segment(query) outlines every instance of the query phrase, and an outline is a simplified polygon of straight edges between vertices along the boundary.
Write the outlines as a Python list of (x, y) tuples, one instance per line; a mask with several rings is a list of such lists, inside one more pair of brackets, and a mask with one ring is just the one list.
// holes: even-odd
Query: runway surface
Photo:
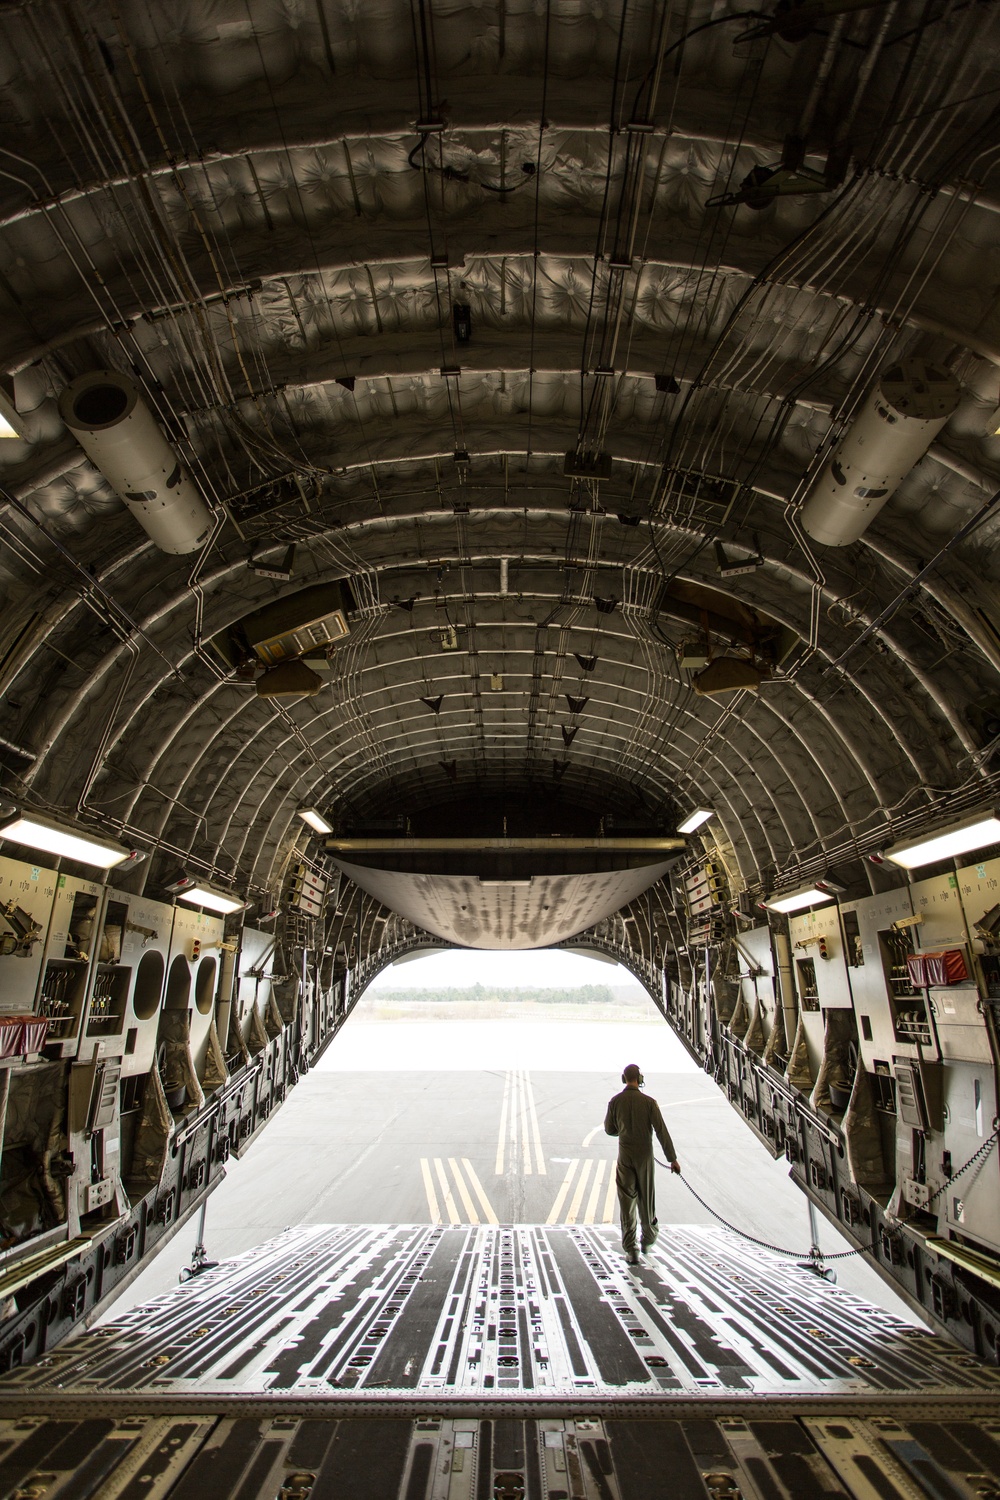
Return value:
[[(224, 1259), (251, 1249), (291, 1226), (344, 1223), (611, 1225), (617, 1217), (614, 1183), (615, 1143), (601, 1127), (608, 1098), (620, 1088), (619, 1069), (634, 1057), (646, 1070), (646, 1090), (659, 1100), (686, 1176), (724, 1216), (762, 1239), (805, 1252), (810, 1242), (805, 1197), (788, 1179), (786, 1163), (772, 1160), (708, 1077), (694, 1065), (664, 1024), (537, 1022), (525, 1028), (510, 1022), (368, 1023), (351, 1019), (316, 1070), (301, 1082), (209, 1201), (205, 1244), (212, 1259)], [(110, 1318), (175, 1286), (196, 1242), (195, 1224), (190, 1221), (111, 1308)], [(659, 1173), (658, 1208), (660, 1224), (712, 1225), (713, 1221), (678, 1179)], [(902, 1316), (913, 1317), (870, 1267), (850, 1259), (837, 1264), (839, 1284)], [(824, 1223), (820, 1237), (825, 1251), (847, 1248), (838, 1233)]]

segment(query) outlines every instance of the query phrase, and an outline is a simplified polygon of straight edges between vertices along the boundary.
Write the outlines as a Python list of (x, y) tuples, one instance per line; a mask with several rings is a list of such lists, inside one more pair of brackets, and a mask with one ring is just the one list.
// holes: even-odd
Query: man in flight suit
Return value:
[(641, 1250), (646, 1252), (657, 1239), (658, 1227), (655, 1210), (654, 1165), (652, 1138), (654, 1131), (673, 1173), (681, 1172), (671, 1140), (656, 1100), (640, 1092), (644, 1078), (637, 1064), (628, 1064), (622, 1074), (623, 1090), (609, 1101), (604, 1127), (607, 1135), (618, 1138), (619, 1144), (616, 1178), (621, 1220), (622, 1246), (630, 1265), (639, 1265), (639, 1257), (636, 1246), (636, 1209), (637, 1205), (642, 1228)]

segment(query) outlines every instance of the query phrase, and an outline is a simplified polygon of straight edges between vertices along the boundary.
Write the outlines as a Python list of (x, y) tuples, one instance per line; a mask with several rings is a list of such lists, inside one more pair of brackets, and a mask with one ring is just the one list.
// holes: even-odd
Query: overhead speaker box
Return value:
[(342, 584), (334, 583), (313, 586), (277, 600), (242, 620), (242, 629), (253, 652), (261, 662), (270, 665), (304, 654), (310, 650), (331, 645), (348, 634), (345, 594)]
[(246, 616), (212, 639), (210, 644), (214, 654), (230, 668), (253, 662), (269, 667), (296, 657), (322, 654), (326, 649), (349, 633), (348, 614), (357, 607), (351, 590), (345, 582), (337, 581), (314, 585), (288, 593)]
[(257, 680), (255, 685), (257, 696), (265, 698), (311, 696), (318, 692), (323, 685), (323, 678), (312, 670), (301, 660), (294, 658), (277, 664), (266, 671)]
[(767, 679), (769, 673), (746, 658), (732, 657), (718, 657), (691, 680), (697, 694), (703, 696), (713, 696), (744, 689), (757, 692), (762, 681)]

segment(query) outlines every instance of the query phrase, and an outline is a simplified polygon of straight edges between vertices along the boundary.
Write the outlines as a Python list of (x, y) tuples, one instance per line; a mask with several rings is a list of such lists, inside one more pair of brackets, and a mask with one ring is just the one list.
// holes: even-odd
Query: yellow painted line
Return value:
[(430, 1221), (435, 1224), (442, 1223), (429, 1165), (428, 1159), (420, 1158), (420, 1164), (428, 1206)]
[(559, 1189), (552, 1209), (546, 1221), (547, 1224), (554, 1224), (558, 1222), (575, 1173), (580, 1159), (572, 1159), (569, 1164), (562, 1184)]
[(614, 1165), (612, 1163), (604, 1207), (602, 1223), (615, 1223), (615, 1211), (617, 1204), (617, 1196), (616, 1173)]
[(461, 1223), (441, 1158), (434, 1158), (434, 1165), (440, 1186), (445, 1209), (452, 1224)]
[(587, 1135), (582, 1142), (582, 1146), (584, 1149), (589, 1148), (596, 1134), (603, 1129), (603, 1126), (599, 1125), (593, 1128)]
[(591, 1192), (588, 1199), (587, 1206), (583, 1222), (593, 1225), (598, 1209), (598, 1202), (605, 1169), (607, 1164), (605, 1159), (598, 1162)]
[(536, 1168), (538, 1175), (547, 1175), (547, 1171), (542, 1146), (532, 1083), (528, 1072), (526, 1079), (529, 1111), (535, 1151)]
[(520, 1075), (520, 1092), (519, 1101), (524, 1175), (532, 1175), (531, 1142), (528, 1125), (527, 1104), (527, 1085), (528, 1075), (523, 1071)]
[(516, 1170), (518, 1137), (517, 1123), (518, 1115), (519, 1075), (518, 1070), (512, 1070), (511, 1075), (511, 1094), (509, 1116), (509, 1133), (508, 1137), (510, 1166), (512, 1170)]
[(472, 1188), (478, 1199), (486, 1222), (497, 1225), (498, 1219), (469, 1160), (462, 1158), (462, 1164), (471, 1184)]
[(449, 1163), (454, 1179), (468, 1216), (466, 1222), (473, 1224), (479, 1224), (480, 1220), (468, 1190), (460, 1168), (456, 1159), (449, 1157)]
[(504, 1093), (501, 1111), (495, 1169), (495, 1175), (503, 1175), (504, 1169), (505, 1144), (511, 1075), (509, 1071), (505, 1075)]
[(511, 1095), (509, 1115), (508, 1147), (511, 1170), (516, 1170), (517, 1144), (518, 1081), (519, 1077), (517, 1070), (512, 1070), (511, 1075)]
[(565, 1224), (577, 1224), (578, 1217), (583, 1196), (593, 1163), (592, 1159), (588, 1159), (583, 1164), (583, 1168), (578, 1180), (570, 1207), (565, 1219)]

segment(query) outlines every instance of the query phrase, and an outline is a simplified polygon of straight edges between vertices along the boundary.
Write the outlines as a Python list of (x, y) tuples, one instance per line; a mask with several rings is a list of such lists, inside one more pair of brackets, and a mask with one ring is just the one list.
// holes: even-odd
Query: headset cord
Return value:
[[(800, 1261), (817, 1260), (817, 1254), (812, 1250), (805, 1252), (785, 1248), (756, 1237), (739, 1228), (727, 1220), (707, 1203), (695, 1190), (682, 1173), (677, 1174), (692, 1195), (704, 1209), (724, 1227), (746, 1241), (777, 1254), (788, 1256)], [(874, 1246), (868, 1246), (827, 1255), (821, 1253), (818, 1258), (824, 1261), (852, 1257), (874, 1250)], [(661, 1167), (665, 1164), (654, 1158)]]
[[(707, 1203), (696, 1191), (681, 1172), (681, 1180), (698, 1203), (723, 1226), (741, 1238), (775, 1253), (788, 1256), (801, 1261), (816, 1260), (828, 1261), (849, 1258), (867, 1253), (875, 1253), (874, 1244), (846, 1251), (825, 1254), (820, 1251), (817, 1257), (818, 1246), (808, 1252), (793, 1251), (758, 1238), (742, 1230), (727, 1220)], [(1000, 1137), (1000, 1124), (998, 1124), (991, 1135), (977, 1150), (972, 1157), (929, 1197), (928, 1205), (976, 1163), (987, 1155)], [(668, 1166), (654, 1155), (654, 1159), (662, 1168)]]

